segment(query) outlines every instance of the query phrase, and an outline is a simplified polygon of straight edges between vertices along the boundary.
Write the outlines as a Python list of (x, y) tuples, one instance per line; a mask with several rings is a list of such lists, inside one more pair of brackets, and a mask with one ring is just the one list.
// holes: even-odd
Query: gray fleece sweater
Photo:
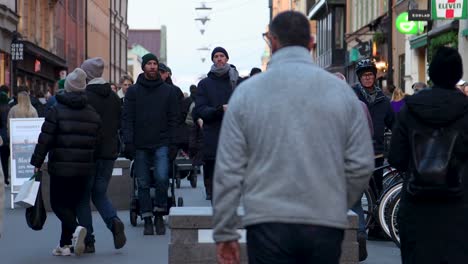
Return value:
[(345, 82), (315, 65), (307, 49), (295, 46), (282, 48), (273, 54), (267, 71), (250, 78), (237, 87), (229, 102), (223, 121), (219, 142), (214, 179), (214, 240), (218, 242), (234, 240), (240, 238), (235, 230), (235, 215), (241, 199), (245, 214), (243, 218), (244, 226), (268, 222), (283, 223), (310, 224), (345, 229), (347, 225), (347, 211), (360, 196), (366, 187), (374, 166), (373, 148), (367, 120), (363, 109), (354, 93)]

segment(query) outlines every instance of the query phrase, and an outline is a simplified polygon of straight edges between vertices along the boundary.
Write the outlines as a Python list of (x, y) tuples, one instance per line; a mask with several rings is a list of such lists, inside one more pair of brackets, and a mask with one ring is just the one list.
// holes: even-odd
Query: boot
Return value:
[(157, 215), (159, 216), (155, 216), (155, 222), (156, 234), (159, 235), (165, 235), (165, 226), (163, 218), (161, 215)]
[(112, 221), (112, 232), (114, 240), (114, 245), (115, 249), (119, 249), (123, 247), (124, 246), (126, 242), (126, 238), (124, 230), (124, 225), (119, 218), (114, 218)]
[(154, 232), (153, 225), (151, 217), (145, 217), (144, 220), (144, 235), (154, 235)]
[(359, 261), (363, 261), (366, 260), (368, 255), (367, 251), (366, 240), (366, 234), (364, 233), (358, 233), (357, 237), (359, 248)]

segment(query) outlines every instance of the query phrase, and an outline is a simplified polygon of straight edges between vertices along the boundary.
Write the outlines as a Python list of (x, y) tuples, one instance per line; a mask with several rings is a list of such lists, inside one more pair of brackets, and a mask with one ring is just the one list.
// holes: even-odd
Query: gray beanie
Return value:
[(77, 68), (67, 76), (65, 82), (64, 86), (66, 92), (84, 92), (86, 87), (86, 74), (82, 69), (78, 68)]
[(87, 60), (86, 60), (82, 63), (81, 68), (86, 73), (88, 81), (93, 79), (102, 77), (104, 69), (104, 61), (103, 59), (99, 57), (94, 57), (96, 58), (91, 58)]

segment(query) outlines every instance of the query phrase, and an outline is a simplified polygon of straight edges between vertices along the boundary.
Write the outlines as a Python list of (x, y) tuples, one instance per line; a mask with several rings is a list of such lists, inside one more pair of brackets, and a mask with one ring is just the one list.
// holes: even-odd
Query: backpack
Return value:
[(462, 178), (465, 170), (464, 166), (460, 166), (458, 161), (453, 152), (456, 142), (460, 135), (459, 131), (448, 128), (439, 128), (437, 129), (430, 129), (423, 131), (413, 131), (410, 140), (413, 168), (410, 173), (407, 188), (408, 193), (417, 198), (460, 198), (463, 194), (463, 189)]

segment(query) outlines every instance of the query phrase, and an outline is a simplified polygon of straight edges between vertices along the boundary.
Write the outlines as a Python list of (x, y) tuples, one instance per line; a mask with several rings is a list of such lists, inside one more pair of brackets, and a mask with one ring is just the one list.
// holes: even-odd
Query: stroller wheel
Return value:
[(183, 198), (181, 197), (179, 197), (177, 201), (177, 206), (179, 207), (183, 207)]
[(176, 180), (176, 188), (178, 188), (179, 189), (181, 185), (181, 181), (180, 177), (177, 177)]
[(192, 171), (190, 177), (190, 183), (192, 188), (196, 188), (197, 186), (197, 176), (196, 171)]
[(132, 226), (137, 226), (137, 218), (138, 216), (136, 212), (131, 210), (130, 213), (130, 222)]

